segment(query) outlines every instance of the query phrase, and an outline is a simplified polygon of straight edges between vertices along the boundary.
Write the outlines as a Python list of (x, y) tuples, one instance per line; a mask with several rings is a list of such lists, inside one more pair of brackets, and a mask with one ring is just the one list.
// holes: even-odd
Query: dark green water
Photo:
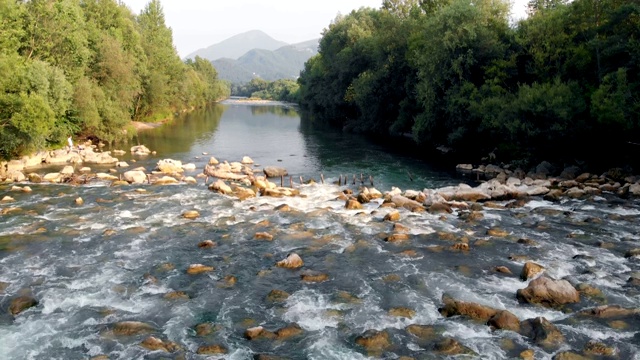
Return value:
[[(285, 198), (260, 197), (242, 201), (209, 191), (204, 184), (160, 186), (146, 185), (113, 187), (105, 181), (88, 185), (32, 184), (33, 193), (11, 192), (11, 185), (0, 185), (0, 198), (10, 194), (16, 201), (0, 204), (0, 359), (89, 359), (96, 356), (111, 359), (251, 359), (259, 353), (290, 359), (397, 359), (402, 355), (418, 359), (454, 359), (436, 351), (436, 343), (451, 337), (475, 353), (462, 359), (514, 359), (525, 349), (534, 349), (537, 359), (550, 359), (560, 351), (582, 352), (588, 341), (597, 341), (617, 351), (615, 359), (639, 359), (640, 315), (611, 320), (579, 317), (576, 312), (604, 304), (640, 308), (640, 289), (626, 282), (640, 271), (638, 257), (624, 257), (628, 250), (640, 247), (640, 201), (605, 195), (553, 203), (537, 198), (519, 208), (484, 207), (482, 218), (467, 222), (458, 211), (447, 215), (411, 212), (400, 208), (400, 224), (408, 228), (408, 239), (394, 244), (383, 240), (393, 232), (393, 225), (382, 218), (391, 211), (376, 201), (366, 204), (363, 211), (346, 210), (337, 196), (345, 187), (357, 191), (357, 187), (330, 184), (341, 174), (372, 176), (379, 190), (435, 188), (460, 181), (417, 159), (341, 132), (315, 130), (290, 108), (279, 106), (252, 106), (228, 104), (197, 112), (161, 128), (140, 134), (137, 141), (156, 151), (158, 155), (123, 159), (151, 171), (159, 159), (169, 158), (197, 164), (196, 176), (211, 156), (235, 162), (247, 155), (262, 165), (284, 165), (293, 176), (306, 179), (325, 174), (327, 184), (297, 186), (305, 197)], [(566, 340), (557, 348), (544, 348), (514, 331), (493, 331), (485, 324), (461, 317), (445, 318), (438, 312), (444, 294), (511, 312), (521, 320), (544, 316), (560, 330)], [(582, 296), (580, 303), (559, 310), (517, 303), (515, 292), (529, 284), (517, 277), (525, 262), (510, 255), (522, 255), (545, 267), (547, 276), (591, 285), (602, 292), (596, 297)], [(295, 322), (303, 332), (289, 338), (248, 340), (242, 335), (247, 328), (261, 326), (273, 332)], [(370, 329), (387, 333), (390, 345), (379, 351), (368, 352), (355, 339)], [(151, 327), (147, 333), (120, 336), (113, 331), (122, 321), (140, 321)], [(13, 317), (8, 312), (10, 302), (21, 294), (34, 297), (39, 304)], [(175, 352), (146, 350), (141, 344), (149, 335), (179, 345)], [(283, 269), (274, 265), (293, 251), (305, 261), (301, 269)], [(418, 338), (406, 329), (411, 325), (423, 325), (434, 332), (430, 337)], [(222, 355), (199, 355), (199, 347), (218, 344), (227, 352)], [(192, 263), (214, 267), (213, 271), (193, 276), (186, 272)], [(453, 251), (451, 239), (468, 239), (471, 251)], [(308, 272), (326, 274), (325, 282), (306, 282), (300, 277)], [(280, 301), (271, 301), (267, 295), (274, 289), (290, 294)], [(203, 336), (196, 333), (198, 324), (209, 324), (215, 331)], [(201, 216), (194, 221), (180, 217), (185, 210), (197, 210)], [(489, 236), (486, 231), (499, 226), (509, 234), (504, 237)], [(493, 272), (494, 266), (506, 266), (514, 275)], [(255, 238), (257, 232), (269, 232), (272, 242)], [(213, 240), (215, 248), (199, 248), (199, 242)], [(398, 307), (410, 310), (410, 317), (396, 316)], [(173, 292), (182, 292), (182, 298), (169, 298)], [(292, 211), (275, 209), (285, 203)], [(83, 206), (74, 204), (77, 197), (84, 199)], [(524, 237), (535, 243), (517, 242)]]
[(157, 151), (157, 155), (148, 159), (153, 163), (162, 158), (171, 157), (187, 162), (194, 162), (201, 170), (212, 155), (219, 160), (239, 161), (245, 156), (249, 156), (258, 164), (265, 166), (283, 166), (298, 183), (301, 175), (304, 180), (312, 178), (319, 182), (321, 172), (327, 181), (337, 181), (340, 175), (347, 176), (351, 184), (355, 174), (360, 184), (361, 173), (368, 185), (370, 175), (379, 190), (388, 190), (393, 186), (418, 189), (431, 188), (460, 183), (459, 179), (454, 179), (451, 172), (439, 169), (420, 159), (420, 154), (410, 152), (412, 147), (410, 139), (401, 139), (385, 146), (377, 144), (363, 137), (325, 128), (319, 129), (306, 119), (301, 119), (295, 108), (289, 106), (269, 105), (247, 105), (230, 103), (219, 105), (189, 114), (179, 120), (155, 130), (142, 132), (135, 141)]

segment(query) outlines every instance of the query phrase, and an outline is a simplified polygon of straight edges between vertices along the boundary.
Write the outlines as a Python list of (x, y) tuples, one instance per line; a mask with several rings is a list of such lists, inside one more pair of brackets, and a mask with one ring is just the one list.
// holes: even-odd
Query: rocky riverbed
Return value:
[[(640, 349), (640, 200), (640, 186), (635, 178), (612, 172), (600, 175), (524, 173), (502, 169), (476, 187), (464, 184), (434, 189), (377, 190), (364, 179), (290, 179), (285, 169), (258, 166), (248, 157), (229, 162), (211, 157), (203, 169), (171, 159), (159, 160), (154, 168), (137, 168), (88, 149), (85, 153), (42, 156), (45, 169), (8, 163), (3, 176), (0, 235), (0, 347), (12, 358), (137, 358), (141, 357), (271, 359), (443, 358), (449, 356), (488, 359), (525, 359), (638, 358)], [(100, 172), (85, 168), (93, 158), (105, 159)], [(146, 147), (134, 147), (129, 152), (145, 157)], [(68, 156), (66, 163), (48, 160)]]

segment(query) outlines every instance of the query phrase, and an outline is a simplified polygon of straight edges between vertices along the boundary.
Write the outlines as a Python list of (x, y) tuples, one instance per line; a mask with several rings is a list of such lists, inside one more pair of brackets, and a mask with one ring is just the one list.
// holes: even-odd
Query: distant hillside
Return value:
[(210, 46), (206, 48), (200, 49), (186, 56), (192, 59), (199, 56), (208, 60), (215, 60), (223, 58), (237, 59), (253, 49), (275, 50), (287, 45), (287, 43), (273, 39), (264, 32), (257, 30), (253, 30), (248, 32), (236, 35), (221, 42)]
[(307, 60), (318, 52), (318, 45), (319, 39), (314, 39), (302, 43), (284, 46), (272, 51), (261, 49), (253, 49), (241, 56), (238, 60), (226, 59), (219, 59), (212, 62), (218, 73), (219, 78), (236, 84), (249, 82), (252, 78), (257, 77), (270, 81), (287, 78), (296, 79), (299, 75), (300, 71), (304, 68), (304, 64)]

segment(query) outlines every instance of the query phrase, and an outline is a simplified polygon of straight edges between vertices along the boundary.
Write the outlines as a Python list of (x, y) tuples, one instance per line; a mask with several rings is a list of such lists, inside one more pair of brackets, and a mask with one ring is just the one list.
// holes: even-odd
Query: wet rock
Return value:
[(495, 237), (506, 237), (510, 233), (505, 230), (498, 228), (492, 228), (487, 230), (487, 235)]
[(131, 184), (142, 184), (146, 182), (147, 182), (147, 176), (144, 171), (136, 170), (132, 170), (124, 173), (123, 176), (124, 180)]
[(363, 207), (361, 203), (354, 199), (348, 199), (345, 204), (345, 208), (351, 210), (358, 210), (363, 209)]
[(420, 256), (418, 252), (417, 251), (412, 249), (407, 249), (409, 250), (405, 250), (397, 254), (400, 256), (412, 258), (416, 258)]
[(245, 331), (243, 336), (249, 340), (255, 340), (261, 338), (265, 338), (272, 339), (276, 337), (276, 335), (275, 334), (264, 329), (262, 326), (261, 326), (250, 328), (246, 330)]
[(200, 215), (198, 211), (193, 210), (189, 210), (182, 213), (182, 217), (186, 219), (193, 220), (197, 219)]
[(526, 262), (521, 272), (520, 276), (521, 280), (525, 281), (533, 278), (544, 272), (545, 268), (542, 266), (538, 264), (531, 262)]
[(199, 248), (212, 248), (216, 247), (216, 243), (211, 240), (207, 240), (200, 242), (198, 245)]
[(151, 182), (155, 185), (163, 185), (178, 184), (179, 182), (178, 180), (170, 176), (164, 176), (155, 179)]
[(236, 187), (235, 187), (233, 191), (235, 196), (240, 200), (245, 200), (247, 199), (256, 197), (256, 193), (255, 191), (251, 189), (238, 186)]
[(270, 241), (272, 241), (274, 236), (266, 232), (259, 232), (255, 234), (254, 238), (256, 239), (260, 239)]
[(603, 343), (591, 340), (585, 346), (584, 350), (584, 354), (588, 355), (601, 356), (612, 356), (616, 355), (617, 351), (616, 347), (611, 347), (607, 346)]
[(415, 310), (403, 307), (396, 307), (398, 308), (393, 308), (388, 311), (390, 312), (388, 312), (390, 316), (402, 317), (412, 319), (415, 315), (416, 314)]
[(534, 360), (535, 358), (535, 354), (533, 350), (532, 349), (528, 349), (523, 351), (519, 354), (519, 358), (523, 360)]
[(149, 155), (152, 152), (144, 145), (139, 145), (135, 146), (132, 146), (130, 150), (131, 154), (141, 156)]
[(9, 307), (9, 313), (14, 316), (19, 314), (24, 311), (30, 308), (38, 305), (38, 301), (34, 298), (30, 296), (20, 296), (12, 300)]
[(167, 174), (183, 173), (182, 162), (178, 160), (168, 159), (163, 159), (158, 162), (156, 166), (156, 170), (162, 173)]
[(385, 238), (384, 241), (393, 243), (398, 242), (405, 241), (409, 239), (409, 234), (403, 233), (395, 233)]
[(295, 253), (291, 253), (284, 259), (276, 263), (276, 266), (286, 268), (293, 269), (302, 267), (304, 264), (303, 260), (301, 259), (299, 255)]
[(364, 347), (368, 351), (380, 351), (390, 348), (391, 344), (388, 333), (385, 331), (368, 330), (363, 334), (359, 336), (355, 339), (355, 343), (360, 346)]
[(399, 211), (393, 211), (384, 216), (386, 217), (382, 220), (387, 221), (395, 222), (400, 220), (400, 215)]
[(166, 342), (152, 336), (150, 336), (144, 340), (141, 344), (141, 346), (149, 350), (153, 351), (157, 351), (174, 352), (180, 349), (180, 346), (173, 342), (168, 341)]
[(536, 246), (537, 244), (537, 242), (533, 240), (525, 238), (522, 238), (517, 241), (518, 244), (521, 244), (529, 246)]
[(636, 256), (640, 256), (640, 248), (637, 248), (629, 250), (625, 253), (625, 258), (630, 258)]
[(0, 201), (3, 202), (14, 202), (15, 200), (15, 199), (9, 196), (4, 196)]
[(405, 330), (410, 334), (422, 340), (429, 340), (433, 339), (436, 335), (436, 331), (433, 326), (412, 324), (406, 327)]
[(506, 310), (501, 310), (503, 311), (499, 311), (494, 315), (487, 321), (487, 325), (488, 325), (495, 329), (510, 330), (516, 332), (520, 332), (520, 320), (512, 313)]
[[(209, 162), (208, 160), (208, 165), (210, 165), (214, 166), (219, 164), (220, 162), (214, 157), (210, 157)], [(207, 155), (205, 154), (204, 154), (202, 155)]]
[(450, 249), (457, 251), (469, 251), (470, 249), (469, 244), (467, 243), (462, 242), (458, 242), (450, 247), (452, 248)]
[(285, 204), (282, 204), (278, 206), (273, 209), (280, 212), (288, 212), (292, 210), (289, 205)]
[(604, 296), (601, 290), (590, 285), (590, 284), (585, 283), (581, 283), (576, 286), (576, 288), (580, 293), (582, 295), (590, 297), (603, 298)]
[(505, 266), (497, 266), (493, 268), (493, 271), (505, 274), (511, 275), (512, 273), (510, 269)]
[(268, 178), (285, 176), (288, 176), (288, 172), (285, 168), (272, 166), (268, 166), (263, 169), (264, 175)]
[(148, 324), (142, 322), (134, 321), (125, 321), (116, 323), (113, 327), (113, 331), (114, 335), (121, 336), (129, 336), (150, 333), (155, 331), (154, 327)]
[(290, 294), (282, 290), (274, 289), (270, 291), (270, 292), (267, 296), (266, 300), (269, 302), (274, 303), (280, 303), (286, 301), (290, 295)]
[(397, 233), (407, 233), (409, 232), (409, 228), (403, 225), (398, 223), (394, 223), (393, 227), (393, 231)]
[(213, 333), (218, 330), (213, 324), (209, 323), (202, 323), (195, 326), (196, 335), (202, 337), (204, 337)]
[(554, 190), (550, 190), (547, 194), (543, 196), (543, 199), (547, 201), (556, 202), (560, 201), (561, 198), (563, 194), (563, 191), (559, 189), (552, 189)]
[(314, 272), (307, 272), (300, 275), (302, 281), (307, 282), (322, 282), (327, 281), (329, 280), (329, 276), (327, 274)]
[(558, 330), (556, 326), (543, 317), (538, 317), (533, 319), (528, 319), (521, 322), (520, 326), (521, 330), (520, 333), (525, 336), (530, 338), (534, 343), (546, 349), (555, 349), (561, 346), (565, 341), (563, 334)]
[(432, 214), (436, 214), (445, 213), (451, 214), (453, 212), (452, 208), (449, 204), (441, 203), (432, 203), (434, 204), (430, 205), (427, 211)]
[(226, 184), (223, 180), (219, 179), (217, 181), (213, 183), (209, 186), (209, 190), (210, 190), (223, 194), (228, 195), (232, 195), (233, 191), (230, 186)]
[(589, 316), (603, 319), (622, 318), (626, 318), (635, 315), (640, 314), (640, 308), (624, 308), (618, 305), (603, 305), (591, 309), (581, 310), (578, 314), (582, 316)]
[(221, 345), (208, 345), (204, 346), (200, 346), (197, 350), (196, 353), (202, 355), (208, 355), (225, 354), (228, 352), (226, 348)]
[(219, 285), (217, 286), (225, 288), (231, 288), (235, 286), (237, 282), (237, 278), (235, 276), (231, 275), (226, 275), (221, 281)]
[(497, 314), (499, 310), (475, 303), (458, 301), (445, 294), (442, 299), (444, 306), (438, 309), (441, 314), (446, 317), (457, 316), (466, 316), (476, 321), (487, 322), (492, 317)]
[(433, 350), (441, 355), (453, 356), (456, 355), (477, 355), (474, 351), (465, 346), (461, 344), (456, 340), (452, 338), (447, 337), (435, 344)]
[(9, 283), (0, 281), (0, 294), (3, 294), (4, 292), (10, 284)]
[(549, 307), (557, 307), (566, 304), (579, 302), (580, 298), (579, 292), (566, 280), (555, 280), (542, 276), (530, 282), (528, 286), (524, 289), (518, 289), (516, 296), (520, 302), (535, 304), (540, 304)]
[(190, 299), (189, 295), (182, 291), (175, 291), (165, 294), (164, 298), (168, 300), (188, 300)]
[(304, 331), (298, 324), (294, 323), (293, 323), (275, 331), (275, 334), (278, 340), (283, 340), (296, 336), (301, 335)]
[(183, 178), (182, 181), (187, 184), (197, 184), (197, 180), (194, 178), (190, 176)]
[(202, 264), (192, 264), (188, 267), (187, 272), (188, 274), (193, 275), (201, 274), (206, 272), (210, 272), (214, 270), (214, 267), (208, 266), (206, 266)]
[(556, 354), (552, 359), (553, 360), (591, 360), (591, 359), (582, 355), (568, 351), (564, 351)]

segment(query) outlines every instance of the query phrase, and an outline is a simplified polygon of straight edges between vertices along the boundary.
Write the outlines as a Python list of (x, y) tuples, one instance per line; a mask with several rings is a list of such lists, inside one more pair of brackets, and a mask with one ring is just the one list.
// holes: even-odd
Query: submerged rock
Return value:
[(368, 330), (363, 334), (359, 336), (355, 339), (355, 343), (363, 347), (368, 351), (379, 351), (384, 350), (392, 346), (390, 341), (388, 333), (385, 331)]
[(530, 338), (534, 343), (547, 349), (556, 349), (566, 342), (563, 334), (559, 331), (557, 327), (555, 326), (544, 317), (537, 317), (537, 318), (525, 320), (520, 324), (521, 334)]
[(465, 354), (468, 355), (477, 355), (474, 351), (467, 347), (461, 344), (456, 340), (452, 338), (447, 337), (442, 340), (436, 343), (433, 348), (434, 351), (442, 355), (446, 355), (450, 356), (461, 355)]
[(142, 322), (134, 321), (125, 321), (116, 323), (113, 327), (113, 331), (114, 335), (121, 336), (129, 336), (141, 334), (150, 333), (155, 331), (154, 327), (148, 324)]
[(168, 352), (174, 352), (180, 349), (179, 345), (173, 342), (167, 341), (165, 342), (155, 337), (151, 336), (144, 340), (141, 344), (141, 346), (149, 350), (154, 351), (159, 351), (157, 350)]
[(207, 272), (210, 272), (214, 270), (214, 268), (210, 266), (206, 266), (201, 264), (193, 264), (188, 267), (187, 272), (187, 273), (191, 275), (195, 275)]
[(24, 311), (30, 308), (38, 305), (38, 301), (34, 298), (30, 296), (19, 296), (11, 301), (9, 308), (9, 313), (14, 316), (19, 314)]
[(205, 346), (200, 346), (196, 352), (197, 354), (204, 355), (208, 355), (225, 354), (228, 352), (226, 348), (224, 346), (220, 345), (207, 345)]

